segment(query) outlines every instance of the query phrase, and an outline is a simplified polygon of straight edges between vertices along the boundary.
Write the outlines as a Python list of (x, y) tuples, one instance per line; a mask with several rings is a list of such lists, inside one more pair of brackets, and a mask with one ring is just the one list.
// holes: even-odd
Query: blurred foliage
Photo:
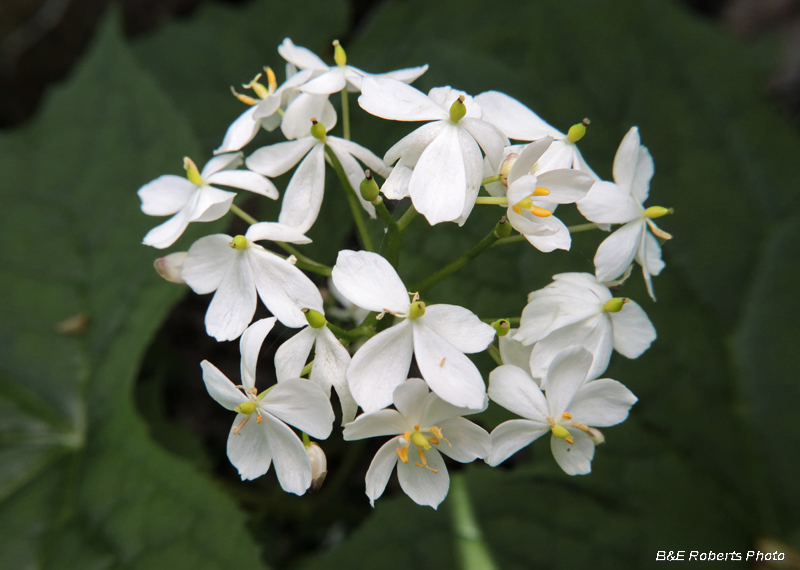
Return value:
[[(800, 323), (793, 288), (800, 280), (797, 174), (798, 136), (760, 92), (764, 52), (743, 48), (665, 0), (545, 0), (508, 3), (496, 11), (479, 2), (409, 0), (383, 5), (345, 45), (350, 63), (373, 73), (430, 62), (431, 70), (417, 82), (422, 90), (446, 83), (474, 94), (493, 88), (525, 102), (562, 131), (587, 115), (593, 122), (580, 148), (598, 173), (609, 179), (615, 150), (630, 125), (637, 125), (657, 164), (649, 202), (676, 208), (660, 225), (677, 237), (663, 246), (667, 269), (654, 281), (659, 303), (648, 302), (638, 267), (623, 292), (642, 303), (660, 335), (653, 347), (635, 362), (615, 356), (607, 375), (626, 383), (640, 399), (627, 423), (607, 430), (588, 477), (568, 477), (554, 465), (546, 438), (495, 470), (479, 464), (465, 470), (479, 520), (501, 569), (649, 567), (658, 550), (746, 551), (766, 536), (800, 549), (800, 429), (797, 422)], [(283, 73), (275, 48), (286, 35), (331, 61), (330, 41), (347, 33), (345, 2), (307, 2), (299, 16), (278, 0), (233, 9), (208, 6), (190, 21), (177, 23), (132, 46), (135, 62), (110, 25), (67, 87), (54, 93), (41, 118), (29, 128), (0, 139), (1, 194), (16, 207), (0, 213), (3, 242), (0, 331), (0, 568), (204, 568), (257, 567), (257, 548), (244, 530), (243, 518), (209, 478), (153, 444), (131, 404), (132, 382), (144, 350), (181, 290), (159, 282), (148, 265), (155, 253), (137, 243), (154, 221), (140, 214), (134, 189), (162, 173), (178, 173), (183, 154), (203, 163), (243, 108), (226, 88), (248, 81), (266, 64)], [(390, 488), (369, 519), (337, 546), (301, 561), (301, 568), (455, 568), (454, 544), (445, 503), (438, 513), (416, 505)], [(495, 248), (426, 294), (426, 300), (466, 305), (484, 317), (517, 316), (528, 292), (547, 284), (560, 271), (592, 271), (592, 257), (605, 233), (575, 234), (572, 252), (539, 253), (524, 242)], [(459, 255), (491, 230), (502, 209), (478, 206), (462, 230), (449, 223), (429, 228), (421, 217), (412, 223), (401, 258), (401, 275), (410, 285)], [(259, 482), (229, 489), (250, 509), (260, 544), (274, 548), (261, 520), (309, 535), (321, 518), (335, 531), (337, 517), (357, 521), (359, 514), (314, 510), (340, 508), (330, 495), (258, 502)], [(330, 187), (306, 252), (332, 265), (337, 250), (356, 244), (331, 172)], [(352, 107), (354, 139), (380, 154), (413, 126), (377, 120)], [(331, 478), (353, 462), (336, 438), (328, 444)], [(56, 323), (77, 314), (90, 315), (86, 330), (70, 337), (55, 332)], [(179, 250), (220, 224), (199, 225), (174, 248)], [(185, 433), (158, 439), (171, 450), (187, 449)], [(488, 429), (507, 416), (494, 406), (481, 419)], [(147, 414), (151, 429), (170, 430), (158, 413)], [(281, 138), (263, 131), (247, 151)], [(573, 206), (558, 209), (567, 223), (581, 221)], [(273, 220), (280, 204), (270, 203), (259, 214)], [(353, 467), (352, 484), (363, 488), (363, 473)], [(481, 354), (475, 359), (486, 372), (492, 364)], [(383, 242), (379, 223), (374, 223), (376, 242)], [(297, 548), (283, 559), (297, 562)]]

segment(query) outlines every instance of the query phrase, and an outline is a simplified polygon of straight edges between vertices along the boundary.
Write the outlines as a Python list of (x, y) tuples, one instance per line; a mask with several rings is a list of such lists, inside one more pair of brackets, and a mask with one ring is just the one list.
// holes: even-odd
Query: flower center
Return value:
[(415, 466), (428, 469), (435, 473), (439, 472), (428, 466), (425, 451), (431, 449), (431, 444), (438, 445), (442, 441), (447, 442), (448, 446), (452, 448), (451, 444), (443, 435), (442, 429), (436, 426), (431, 426), (422, 430), (418, 424), (414, 426), (414, 432), (405, 432), (401, 440), (403, 447), (397, 449), (397, 453), (401, 461), (407, 464), (409, 461), (409, 447), (413, 444), (416, 448), (421, 462), (415, 462)]
[(461, 94), (453, 103), (450, 108), (450, 121), (453, 123), (458, 123), (466, 114), (466, 107), (464, 103), (465, 98)]
[(194, 184), (198, 186), (205, 186), (206, 184), (202, 178), (198, 169), (194, 162), (188, 157), (184, 157), (184, 167), (186, 171), (188, 180)]
[(310, 134), (319, 141), (324, 142), (326, 139), (326, 131), (325, 126), (321, 123), (315, 118), (311, 118), (312, 126), (310, 130)]
[(552, 213), (550, 210), (534, 205), (532, 198), (549, 195), (551, 193), (548, 189), (541, 187), (537, 187), (532, 194), (511, 207), (514, 212), (521, 215), (522, 210), (526, 210), (535, 216), (540, 217), (549, 217)]
[(258, 401), (261, 398), (256, 396), (257, 390), (254, 387), (247, 390), (246, 393), (248, 401), (238, 405), (233, 409), (238, 413), (245, 415), (245, 416), (241, 422), (233, 428), (233, 434), (238, 435), (241, 430), (247, 423), (254, 413), (256, 414), (256, 421), (260, 424), (262, 420), (261, 412), (258, 408)]
[[(563, 439), (568, 443), (572, 445), (574, 441), (570, 432), (560, 423), (555, 421), (554, 417), (548, 417), (547, 420), (550, 426), (553, 435), (558, 438)], [(563, 420), (568, 420), (572, 418), (571, 414), (565, 412), (561, 415)]]
[(585, 118), (581, 123), (576, 124), (571, 127), (568, 132), (567, 139), (570, 143), (576, 143), (585, 136), (586, 132), (586, 128), (590, 123), (589, 119)]
[(238, 250), (242, 250), (248, 247), (248, 242), (244, 235), (236, 235), (228, 245), (232, 248)]
[(627, 298), (615, 298), (610, 299), (603, 304), (602, 310), (607, 313), (615, 313), (621, 311), (624, 305), (631, 300)]

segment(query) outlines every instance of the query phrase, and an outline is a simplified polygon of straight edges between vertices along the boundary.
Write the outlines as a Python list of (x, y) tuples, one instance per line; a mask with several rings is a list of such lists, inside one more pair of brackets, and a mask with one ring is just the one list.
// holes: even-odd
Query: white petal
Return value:
[(629, 300), (618, 313), (609, 313), (613, 330), (614, 349), (629, 358), (638, 358), (652, 343), (656, 337), (656, 331), (643, 309), (635, 301)]
[(289, 104), (284, 113), (280, 128), (286, 138), (291, 140), (309, 135), (312, 124), (311, 118), (315, 118), (324, 125), (327, 132), (335, 126), (335, 114), (331, 115), (327, 95), (315, 95), (307, 93), (301, 93)]
[(521, 449), (525, 447), (550, 430), (547, 425), (523, 419), (506, 421), (495, 428), (491, 434), (491, 440), (492, 450), (486, 462), (491, 466), (496, 466)]
[(389, 199), (398, 200), (408, 196), (408, 186), (413, 170), (403, 165), (402, 161), (397, 163), (386, 180), (381, 188), (381, 192)]
[(418, 90), (400, 81), (384, 77), (364, 77), (361, 86), (362, 93), (358, 99), (359, 105), (369, 113), (385, 119), (405, 121), (425, 121), (449, 119), (449, 112)]
[(463, 353), (475, 353), (485, 350), (494, 339), (495, 331), (491, 325), (482, 322), (474, 313), (460, 306), (444, 304), (426, 306), (425, 314), (419, 320)]
[(213, 221), (219, 219), (228, 212), (236, 194), (209, 186), (201, 186), (196, 194), (196, 201), (189, 214), (189, 221), (206, 222)]
[(267, 434), (262, 424), (258, 424), (255, 417), (251, 416), (236, 436), (232, 430), (249, 416), (242, 414), (237, 414), (227, 440), (227, 455), (232, 464), (237, 468), (242, 480), (252, 480), (265, 474), (270, 467), (272, 455), (267, 439)]
[[(273, 460), (278, 481), (284, 491), (300, 495), (304, 494), (311, 484), (312, 476), (310, 461), (303, 445), (298, 436), (284, 423), (268, 414), (263, 414), (261, 426), (265, 433)], [(249, 423), (255, 423), (254, 417)]]
[(478, 119), (465, 118), (460, 120), (458, 124), (470, 133), (483, 150), (493, 169), (499, 168), (502, 160), (503, 148), (510, 143), (508, 140), (497, 128), (485, 121)]
[(311, 136), (301, 138), (271, 145), (257, 149), (246, 161), (247, 168), (266, 176), (275, 177), (286, 172), (301, 160), (318, 141)]
[[(333, 149), (337, 151), (337, 157), (340, 152), (349, 154), (361, 161), (365, 165), (374, 173), (378, 174), (385, 178), (389, 176), (392, 170), (391, 168), (387, 167), (383, 160), (366, 148), (354, 142), (336, 137), (328, 137), (327, 142)], [(359, 187), (354, 187), (357, 191)]]
[(410, 83), (412, 82), (423, 74), (428, 70), (428, 64), (422, 66), (402, 69), (381, 74), (381, 76), (398, 80), (406, 83)]
[(212, 157), (205, 165), (200, 173), (201, 178), (205, 180), (212, 175), (217, 172), (228, 169), (235, 169), (239, 167), (243, 161), (242, 159), (243, 153), (239, 152), (232, 152), (217, 155)]
[(593, 457), (595, 449), (595, 445), (589, 436), (578, 430), (569, 426), (567, 429), (571, 433), (574, 444), (569, 444), (563, 439), (551, 435), (551, 450), (559, 466), (569, 475), (580, 475), (589, 473), (591, 470), (591, 461)]
[(400, 314), (408, 313), (410, 302), (407, 290), (396, 271), (385, 258), (373, 252), (344, 250), (339, 252), (336, 263), (332, 271), (333, 282), (341, 294), (355, 305), (367, 309), (380, 312), (387, 310)]
[(344, 170), (350, 184), (354, 190), (355, 194), (361, 205), (373, 219), (377, 217), (374, 205), (367, 201), (361, 196), (360, 189), (361, 182), (365, 179), (365, 172), (363, 167), (344, 149), (344, 145), (338, 144), (341, 139), (334, 137), (327, 137), (327, 143), (337, 157)]
[(296, 328), (307, 325), (307, 321), (301, 309), (308, 308), (323, 312), (321, 295), (312, 281), (301, 271), (287, 261), (252, 244), (246, 249), (253, 271), (253, 276), (258, 295), (273, 315), (286, 326)]
[(214, 234), (197, 240), (189, 249), (188, 256), (184, 261), (181, 276), (196, 294), (207, 294), (217, 289), (225, 275), (229, 272), (232, 265), (238, 258), (237, 252), (230, 247), (231, 237), (224, 234)]
[(226, 133), (222, 143), (219, 148), (214, 151), (215, 154), (226, 153), (233, 151), (237, 151), (243, 147), (253, 139), (259, 128), (261, 121), (254, 116), (258, 108), (258, 104), (250, 107), (231, 124)]
[(267, 318), (258, 320), (247, 328), (240, 338), (240, 346), (241, 362), (240, 364), (242, 383), (246, 388), (251, 388), (255, 386), (255, 377), (258, 358), (264, 340), (274, 326), (276, 318)]
[(434, 393), (430, 393), (426, 398), (423, 404), (421, 414), (419, 414), (419, 419), (414, 422), (424, 426), (438, 425), (454, 418), (479, 413), (486, 410), (489, 401), (488, 396), (484, 396), (484, 401), (481, 407), (474, 409), (466, 408), (455, 406), (443, 400)]
[[(243, 252), (237, 251), (237, 257), (222, 280), (208, 308), (205, 319), (207, 334), (219, 341), (233, 340), (239, 337), (251, 322), (256, 308), (256, 291), (254, 285), (253, 274), (249, 265), (243, 257)], [(191, 251), (187, 262), (191, 258)]]
[(398, 479), (401, 487), (408, 496), (418, 504), (430, 506), (436, 509), (446, 496), (449, 489), (449, 475), (441, 455), (433, 447), (426, 452), (427, 465), (432, 469), (422, 468), (414, 464), (421, 461), (415, 446), (409, 446), (408, 463), (398, 462)]
[(572, 415), (574, 421), (593, 427), (606, 427), (618, 424), (627, 418), (629, 409), (637, 400), (634, 394), (622, 384), (614, 380), (608, 379), (600, 379), (586, 383), (581, 387), (569, 407), (569, 411)]
[(164, 175), (139, 188), (138, 194), (142, 202), (141, 209), (145, 214), (153, 216), (163, 216), (175, 214), (184, 207), (198, 187), (187, 179), (183, 177), (172, 175)]
[(537, 197), (536, 200), (561, 204), (573, 203), (585, 197), (596, 181), (590, 176), (575, 170), (565, 169), (547, 171), (539, 175), (538, 180), (539, 185), (549, 190), (550, 194), (547, 196)]
[(349, 441), (375, 437), (391, 435), (392, 436), (402, 434), (409, 429), (408, 423), (398, 411), (390, 409), (384, 409), (373, 412), (362, 414), (354, 421), (348, 424), (344, 427), (343, 436), (344, 440)]
[(550, 252), (556, 249), (569, 250), (571, 246), (571, 235), (568, 229), (559, 218), (552, 216), (538, 219), (540, 226), (546, 230), (547, 235), (533, 235), (525, 234), (525, 238), (535, 247), (542, 252)]
[(317, 56), (312, 52), (306, 48), (294, 45), (290, 38), (286, 38), (278, 48), (278, 53), (286, 60), (295, 66), (300, 69), (312, 69), (327, 70), (328, 66)]
[(267, 197), (273, 199), (277, 199), (279, 195), (276, 187), (270, 180), (255, 172), (244, 170), (226, 170), (213, 174), (208, 180), (209, 183), (234, 187), (250, 191)]
[(428, 97), (448, 112), (449, 116), (449, 111), (453, 103), (460, 97), (464, 97), (463, 102), (466, 108), (466, 113), (465, 118), (481, 119), (482, 115), (482, 110), (479, 104), (475, 102), (474, 98), (462, 90), (458, 90), (448, 86), (432, 88), (428, 93)]
[[(144, 237), (142, 243), (146, 245), (160, 249), (166, 248), (172, 245), (184, 232), (190, 221), (190, 212), (188, 208), (184, 208), (168, 220), (152, 229)], [(194, 204), (187, 204), (190, 208)]]
[(505, 336), (501, 336), (498, 340), (500, 356), (503, 364), (516, 366), (520, 368), (524, 371), (529, 372), (529, 365), (530, 355), (534, 345), (525, 346), (519, 341), (512, 338), (517, 329), (511, 329)]
[(559, 169), (568, 169), (573, 167), (577, 150), (576, 145), (567, 141), (563, 138), (560, 139), (556, 138), (538, 162), (535, 171), (538, 175), (548, 171)]
[(646, 224), (643, 218), (624, 225), (615, 231), (601, 243), (596, 253), (594, 260), (596, 268), (596, 274), (599, 281), (612, 281), (624, 273), (633, 261), (646, 232)]
[(461, 150), (464, 167), (466, 187), (464, 197), (464, 205), (461, 214), (455, 221), (461, 226), (465, 223), (473, 208), (479, 193), (483, 176), (483, 158), (479, 146), (473, 137), (463, 129), (458, 129), (458, 139)]
[(228, 410), (233, 410), (242, 403), (247, 401), (247, 397), (221, 372), (212, 364), (205, 359), (201, 364), (203, 375), (203, 380), (208, 391), (212, 398)]
[[(276, 352), (274, 359), (278, 383), (288, 379), (294, 379), (299, 378), (307, 360), (316, 339), (315, 331), (310, 327), (306, 327), (289, 339), (283, 342)], [(329, 394), (330, 389), (329, 386), (325, 394)]]
[(547, 386), (546, 374), (548, 368), (557, 354), (573, 346), (581, 346), (593, 354), (592, 366), (587, 375), (588, 380), (596, 378), (605, 371), (608, 365), (613, 347), (613, 341), (610, 321), (603, 313), (583, 322), (561, 328), (555, 331), (536, 344), (531, 354), (530, 366), (533, 377), (542, 378), (541, 387), (546, 390)]
[(396, 387), (393, 393), (393, 402), (398, 411), (402, 414), (408, 424), (413, 425), (421, 423), (421, 415), (423, 411), (423, 406), (430, 393), (430, 391), (424, 380), (417, 378), (410, 378)]
[(546, 376), (546, 392), (549, 409), (548, 416), (559, 418), (569, 407), (570, 403), (587, 378), (588, 373), (592, 363), (592, 354), (581, 346), (573, 346), (559, 353), (552, 361), (548, 368)]
[(503, 365), (490, 372), (488, 394), (490, 399), (499, 405), (518, 415), (548, 428), (546, 418), (549, 414), (547, 401), (536, 383), (524, 369), (511, 365)]
[(338, 67), (328, 69), (328, 71), (300, 86), (300, 90), (307, 93), (322, 95), (326, 95), (339, 92), (345, 87), (346, 83), (344, 70)]
[(640, 244), (635, 259), (642, 267), (644, 277), (646, 282), (648, 293), (653, 300), (656, 300), (653, 289), (651, 275), (658, 275), (665, 266), (661, 258), (661, 248), (656, 238), (647, 231), (645, 231), (642, 242)]
[(423, 323), (416, 321), (413, 325), (414, 347), (415, 358), (423, 377), (430, 387), (439, 397), (455, 406), (466, 408), (480, 408), (484, 403), (486, 388), (480, 373), (469, 358)]
[(639, 154), (635, 172), (631, 185), (631, 193), (641, 204), (647, 200), (649, 193), (649, 184), (654, 172), (654, 166), (652, 158), (647, 148), (643, 146), (639, 148)]
[(342, 425), (352, 421), (357, 411), (357, 405), (350, 391), (346, 376), (346, 372), (351, 361), (351, 357), (348, 351), (327, 327), (322, 327), (317, 333), (314, 362), (310, 376), (311, 381), (316, 383), (329, 395), (331, 386), (335, 387), (342, 409)]
[(347, 377), (353, 397), (365, 412), (372, 412), (390, 405), (395, 387), (406, 380), (413, 352), (412, 328), (407, 319), (370, 338), (355, 354), (347, 371)]
[[(621, 143), (616, 153), (613, 168), (613, 174), (616, 184), (629, 193), (631, 193), (632, 185), (636, 172), (640, 157), (640, 139), (637, 127), (632, 127), (626, 134)], [(639, 200), (640, 204), (644, 200)], [(649, 165), (652, 166), (652, 160)], [(647, 155), (649, 159), (649, 153)]]
[(435, 445), (436, 449), (453, 459), (462, 463), (467, 463), (479, 458), (485, 458), (490, 455), (492, 447), (491, 437), (484, 429), (472, 422), (461, 417), (457, 417), (447, 421), (438, 426), (442, 429), (443, 436), (448, 440)]
[(308, 238), (300, 231), (297, 228), (283, 224), (274, 222), (261, 222), (250, 226), (244, 236), (250, 241), (258, 241), (262, 240), (279, 241), (302, 244), (311, 243), (312, 240)]
[(416, 209), (426, 217), (431, 225), (445, 221), (452, 221), (461, 215), (466, 201), (467, 184), (464, 159), (458, 135), (459, 129), (454, 125), (446, 125), (437, 137), (428, 145), (415, 166), (409, 184), (409, 193)]
[(528, 175), (534, 168), (537, 163), (548, 149), (553, 142), (553, 138), (548, 136), (524, 147), (517, 158), (514, 162), (508, 176), (509, 187), (511, 185), (523, 176)]
[(401, 447), (399, 440), (399, 436), (390, 440), (379, 449), (372, 461), (366, 475), (366, 493), (370, 500), (371, 505), (374, 507), (374, 501), (378, 499), (384, 491), (393, 470), (398, 459), (397, 449)]
[(304, 233), (308, 231), (316, 220), (323, 200), (325, 177), (324, 146), (318, 143), (308, 154), (298, 167), (291, 179), (285, 192), (279, 218), (279, 223), (295, 227), (299, 232)]
[(259, 404), (259, 408), (317, 439), (325, 439), (331, 434), (334, 414), (329, 401), (320, 387), (309, 380), (296, 378), (285, 380), (273, 386)]
[(527, 107), (515, 99), (503, 93), (495, 91), (490, 91), (478, 95), (475, 99), (480, 105), (483, 111), (483, 120), (492, 124), (498, 128), (511, 139), (530, 141), (540, 139), (546, 136), (564, 137), (564, 135), (548, 124)]
[(422, 126), (403, 138), (390, 148), (384, 156), (384, 162), (390, 165), (394, 163), (402, 156), (402, 164), (410, 168), (414, 167), (422, 153), (449, 123), (448, 121), (436, 121)]
[(639, 202), (624, 189), (610, 182), (598, 181), (592, 187), (585, 197), (578, 202), (578, 208), (582, 215), (592, 222), (613, 224), (626, 223), (637, 218), (642, 215), (642, 208)]

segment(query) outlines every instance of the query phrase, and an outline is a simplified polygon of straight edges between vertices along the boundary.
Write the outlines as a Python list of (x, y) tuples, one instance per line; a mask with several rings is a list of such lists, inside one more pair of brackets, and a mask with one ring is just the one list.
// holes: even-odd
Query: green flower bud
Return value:
[(652, 206), (645, 209), (644, 215), (648, 218), (658, 218), (668, 214), (674, 214), (674, 208), (667, 208), (659, 206)]
[(621, 311), (623, 307), (630, 300), (627, 298), (616, 298), (616, 297), (607, 301), (603, 306), (603, 311), (607, 313), (615, 313)]
[(334, 52), (334, 60), (337, 65), (338, 66), (342, 67), (346, 65), (347, 59), (345, 51), (340, 44), (338, 40), (333, 40)]
[(411, 305), (409, 315), (409, 319), (415, 319), (419, 318), (425, 314), (425, 303), (421, 301), (417, 301)]
[(311, 135), (318, 140), (322, 142), (326, 141), (326, 131), (325, 126), (314, 118), (311, 118), (312, 126), (310, 131)]
[(509, 237), (513, 228), (510, 222), (509, 223), (504, 215), (500, 220), (495, 227), (494, 231), (494, 235), (499, 238), (504, 238)]
[(324, 315), (318, 311), (311, 309), (303, 309), (307, 321), (311, 327), (315, 329), (319, 329), (327, 325), (327, 321)]
[(379, 188), (372, 175), (370, 170), (365, 170), (365, 178), (360, 185), (360, 192), (363, 199), (371, 203), (377, 199), (379, 194)]
[(510, 322), (506, 319), (500, 319), (490, 324), (495, 330), (498, 337), (502, 337), (507, 335), (510, 330)]
[(462, 95), (451, 105), (450, 112), (450, 118), (451, 122), (456, 123), (463, 118), (466, 114), (466, 107), (464, 104), (464, 96)]
[(582, 122), (574, 125), (569, 129), (567, 138), (570, 143), (575, 143), (582, 139), (586, 133), (586, 128), (590, 123), (589, 119), (584, 119)]
[(248, 415), (252, 414), (256, 408), (256, 404), (252, 402), (248, 401), (235, 407), (234, 410), (236, 412)]
[(236, 235), (229, 244), (231, 248), (239, 250), (245, 249), (248, 245), (247, 239), (242, 235)]

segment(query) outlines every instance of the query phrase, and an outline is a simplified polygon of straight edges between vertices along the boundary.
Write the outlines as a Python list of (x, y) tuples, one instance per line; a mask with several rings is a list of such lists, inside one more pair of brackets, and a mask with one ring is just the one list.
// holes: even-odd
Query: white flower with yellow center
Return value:
[(601, 281), (611, 281), (624, 274), (634, 261), (641, 265), (649, 295), (655, 300), (651, 276), (658, 275), (664, 266), (661, 256), (661, 247), (655, 236), (667, 240), (672, 236), (657, 227), (653, 219), (673, 212), (661, 206), (643, 207), (649, 193), (649, 184), (654, 172), (653, 161), (646, 147), (641, 146), (637, 127), (632, 127), (622, 141), (615, 157), (613, 168), (614, 182), (598, 182), (578, 204), (579, 211), (589, 220), (599, 224), (624, 224), (601, 243), (594, 259), (597, 277)]
[(289, 327), (303, 327), (307, 322), (302, 310), (307, 307), (322, 311), (322, 298), (317, 288), (311, 280), (291, 263), (254, 242), (262, 240), (270, 240), (294, 243), (308, 243), (312, 241), (292, 228), (276, 223), (263, 222), (250, 226), (246, 234), (233, 237), (223, 234), (217, 234), (201, 238), (192, 245), (183, 264), (181, 278), (198, 294), (215, 293), (205, 317), (206, 332), (219, 341), (232, 340), (239, 337), (251, 321), (255, 312), (258, 297), (283, 324)]
[[(522, 314), (519, 329), (513, 338), (527, 345), (535, 344), (530, 356), (530, 371), (534, 377), (542, 379), (557, 354), (573, 345), (583, 346), (595, 357), (588, 378), (595, 378), (604, 372), (614, 349), (628, 358), (636, 358), (644, 352), (656, 338), (656, 331), (645, 313), (638, 304), (627, 298), (613, 297), (610, 290), (589, 273), (564, 273), (553, 276), (554, 282), (542, 289), (531, 293)], [(547, 388), (544, 382), (541, 387)]]
[(237, 413), (228, 438), (227, 447), (228, 456), (243, 480), (251, 480), (265, 474), (273, 462), (280, 485), (285, 491), (302, 495), (312, 483), (312, 466), (307, 451), (300, 439), (286, 424), (291, 425), (317, 439), (326, 439), (331, 433), (334, 416), (330, 403), (321, 389), (315, 383), (299, 378), (287, 379), (259, 394), (255, 386), (256, 365), (261, 345), (276, 321), (275, 317), (258, 321), (246, 330), (240, 339), (242, 385), (236, 385), (208, 361), (202, 361), (203, 379), (210, 395), (224, 407)]
[(487, 462), (491, 466), (497, 465), (544, 434), (551, 432), (551, 450), (559, 466), (569, 475), (589, 474), (596, 444), (603, 443), (603, 435), (595, 428), (616, 425), (626, 419), (630, 408), (638, 399), (624, 386), (615, 380), (602, 379), (585, 382), (592, 363), (592, 354), (580, 347), (571, 347), (558, 355), (552, 362), (546, 373), (546, 396), (526, 371), (513, 365), (504, 365), (497, 368), (490, 374), (488, 398), (523, 418), (502, 423), (491, 434), (492, 450)]
[(149, 231), (143, 239), (144, 244), (161, 249), (169, 247), (179, 238), (191, 222), (206, 222), (218, 219), (225, 215), (229, 210), (236, 193), (218, 189), (211, 184), (240, 188), (274, 199), (278, 199), (278, 191), (271, 181), (257, 173), (245, 170), (234, 170), (242, 163), (241, 152), (216, 156), (210, 160), (200, 172), (192, 160), (186, 157), (184, 161), (187, 177), (164, 175), (140, 188), (138, 194), (142, 202), (141, 209), (146, 215), (159, 216), (173, 215), (170, 219)]
[(366, 475), (366, 493), (372, 505), (382, 494), (396, 465), (399, 482), (404, 492), (418, 504), (436, 508), (446, 497), (449, 487), (449, 476), (440, 452), (457, 461), (464, 463), (487, 457), (491, 451), (490, 436), (485, 430), (461, 416), (477, 413), (486, 409), (486, 400), (479, 409), (466, 409), (453, 406), (431, 393), (423, 380), (411, 378), (396, 387), (393, 393), (393, 403), (397, 409), (384, 409), (362, 415), (344, 427), (344, 440), (356, 440), (370, 437), (395, 436), (380, 448), (373, 460)]
[(391, 404), (393, 390), (406, 380), (413, 356), (425, 381), (440, 398), (458, 407), (480, 408), (485, 398), (485, 384), (478, 369), (465, 354), (484, 351), (494, 338), (495, 330), (465, 308), (444, 304), (427, 306), (415, 296), (411, 299), (402, 281), (392, 266), (378, 254), (362, 251), (357, 252), (345, 250), (340, 252), (332, 272), (333, 282), (344, 297), (362, 308), (391, 314), (402, 320), (368, 340), (355, 354), (347, 371), (347, 379), (355, 401), (367, 412), (373, 412)]

